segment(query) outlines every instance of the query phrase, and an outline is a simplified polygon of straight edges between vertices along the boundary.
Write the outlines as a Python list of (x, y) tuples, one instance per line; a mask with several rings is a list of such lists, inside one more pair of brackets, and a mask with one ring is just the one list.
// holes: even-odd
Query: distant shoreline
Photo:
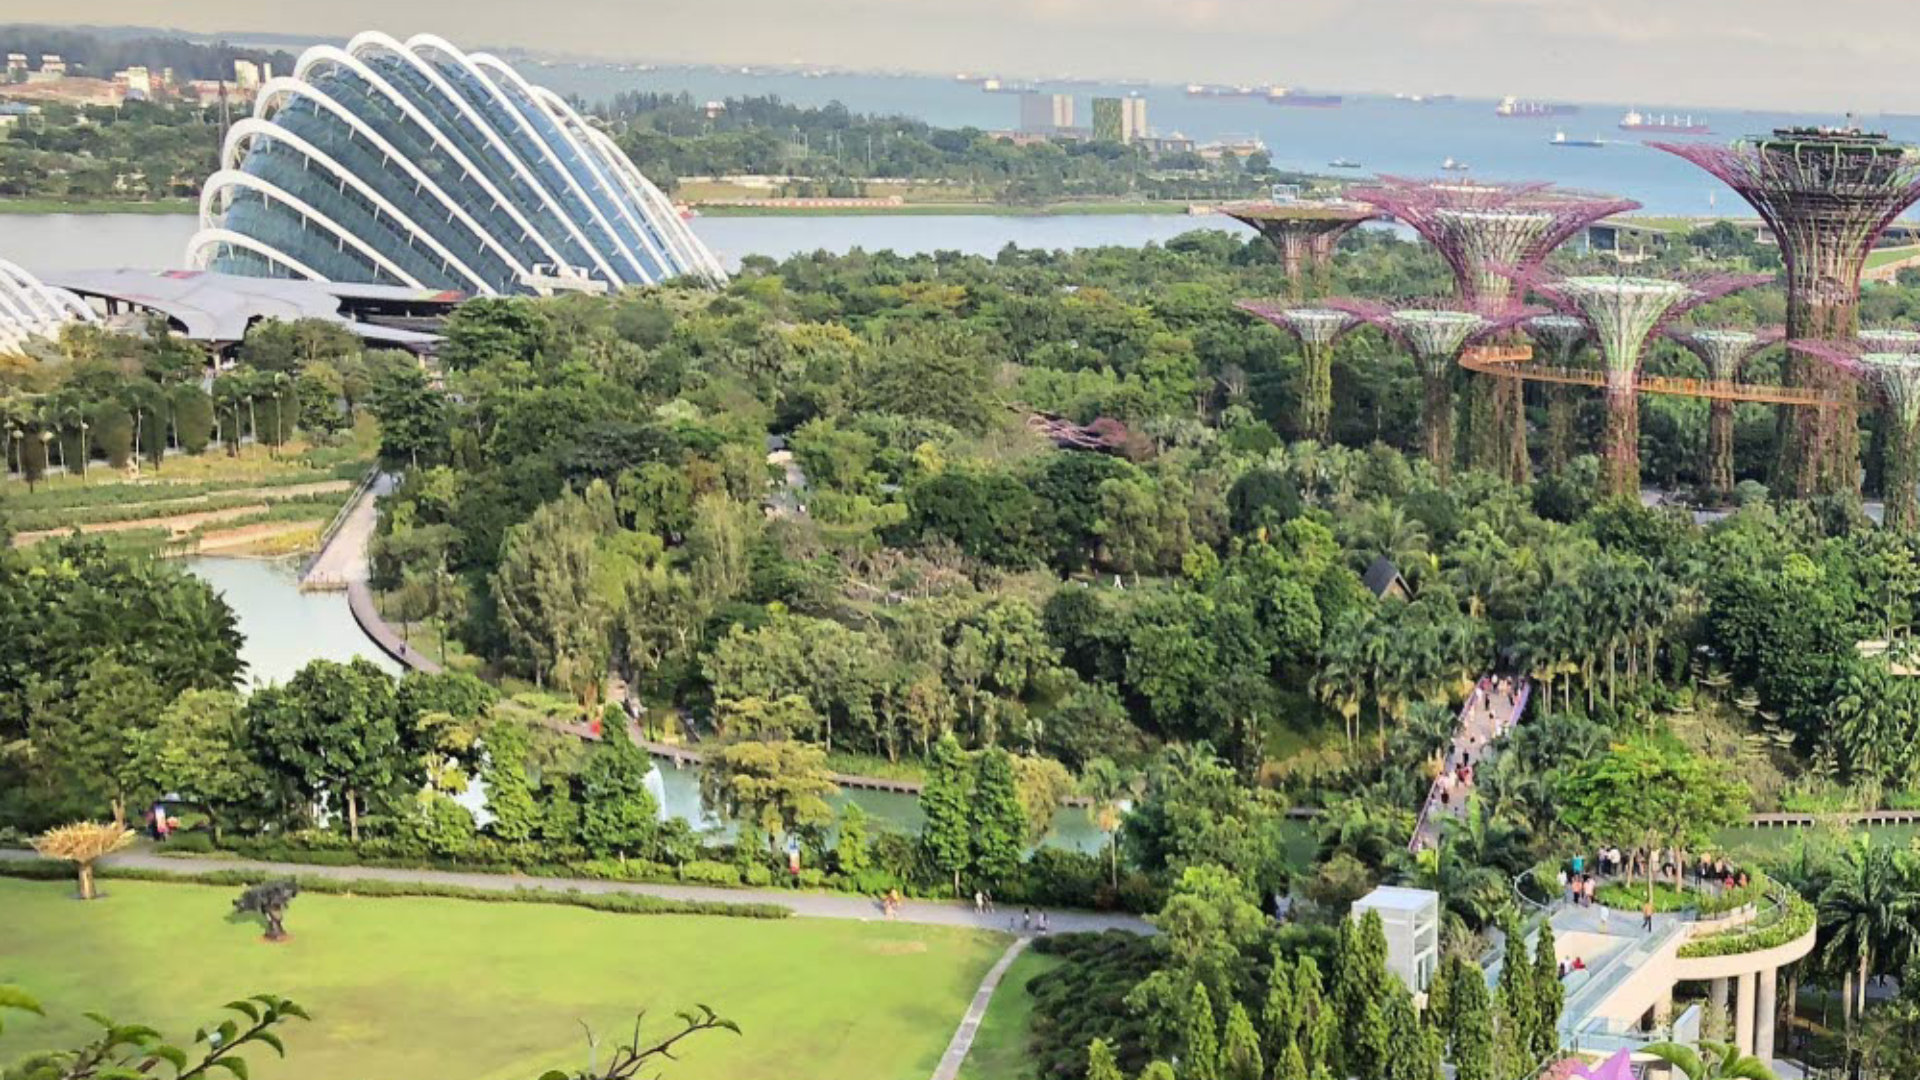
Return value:
[(107, 199), (74, 199), (31, 197), (0, 198), (0, 215), (61, 214), (112, 214), (167, 215), (197, 213), (198, 201), (191, 199), (169, 199), (142, 201)]
[(1182, 201), (1152, 201), (1144, 202), (1025, 204), (999, 203), (904, 203), (888, 205), (784, 206), (693, 205), (697, 215), (708, 217), (935, 216), (1077, 216), (1100, 215), (1186, 215), (1189, 203)]

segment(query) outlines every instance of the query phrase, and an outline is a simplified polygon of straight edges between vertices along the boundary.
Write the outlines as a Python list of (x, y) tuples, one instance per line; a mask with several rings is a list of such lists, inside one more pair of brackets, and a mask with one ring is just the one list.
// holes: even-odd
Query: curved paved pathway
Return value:
[[(186, 875), (223, 870), (253, 870), (291, 876), (440, 884), (508, 892), (521, 889), (602, 894), (638, 894), (668, 899), (740, 904), (771, 904), (787, 908), (797, 916), (865, 921), (885, 921), (877, 900), (840, 894), (619, 882), (580, 878), (530, 877), (484, 873), (354, 866), (326, 866), (243, 859), (224, 859), (162, 856), (139, 850), (108, 856), (100, 865)], [(896, 922), (1016, 932), (1017, 913), (977, 914), (965, 904), (908, 900), (901, 903)], [(1048, 909), (1049, 929), (1060, 932), (1119, 930), (1146, 935), (1154, 931), (1143, 919), (1130, 915)], [(40, 858), (30, 851), (0, 849), (0, 861), (30, 861)]]
[(1030, 942), (1030, 937), (1022, 936), (1016, 940), (986, 974), (939, 1064), (932, 1075), (932, 1080), (955, 1080), (968, 1053), (993, 996), (1009, 967)]

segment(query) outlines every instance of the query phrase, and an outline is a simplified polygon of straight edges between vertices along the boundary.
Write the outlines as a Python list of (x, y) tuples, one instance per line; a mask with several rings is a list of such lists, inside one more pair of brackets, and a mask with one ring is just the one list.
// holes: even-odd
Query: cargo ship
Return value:
[(1574, 115), (1579, 112), (1578, 106), (1567, 104), (1542, 102), (1523, 100), (1510, 95), (1504, 98), (1496, 107), (1496, 115), (1505, 118), (1522, 118), (1526, 119)]
[(1187, 96), (1226, 98), (1258, 96), (1262, 91), (1252, 86), (1240, 86), (1213, 84), (1187, 84), (1186, 89)]
[(1359, 162), (1346, 158), (1342, 157), (1331, 160), (1328, 164), (1329, 168), (1344, 169), (1358, 169), (1362, 167)]
[(1710, 129), (1707, 125), (1695, 122), (1691, 116), (1653, 116), (1642, 114), (1636, 110), (1629, 110), (1618, 124), (1619, 129), (1627, 131), (1698, 135), (1711, 134)]
[(980, 87), (982, 91), (988, 93), (1021, 94), (1035, 92), (1037, 88), (1035, 84), (1024, 82), (1008, 82), (995, 78), (987, 78), (980, 81)]
[(1605, 145), (1600, 139), (1579, 139), (1569, 138), (1564, 131), (1557, 131), (1549, 141), (1549, 145), (1566, 148), (1601, 148)]
[(1336, 108), (1341, 106), (1344, 100), (1341, 95), (1309, 94), (1282, 87), (1275, 87), (1268, 91), (1267, 98), (1268, 104), (1296, 107), (1319, 108)]

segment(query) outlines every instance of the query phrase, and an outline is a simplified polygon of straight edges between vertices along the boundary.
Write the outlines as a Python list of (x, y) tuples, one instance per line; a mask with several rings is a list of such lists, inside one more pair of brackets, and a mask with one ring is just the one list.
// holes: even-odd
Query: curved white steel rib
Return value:
[(203, 190), (201, 212), (203, 220), (207, 218), (210, 205), (236, 188), (250, 189), (269, 199), (280, 202), (310, 221), (324, 226), (326, 230), (407, 285), (425, 289), (425, 283), (321, 211), (277, 185), (257, 176), (234, 169), (222, 169), (211, 175)]
[[(519, 274), (527, 274), (529, 267), (504, 245), (407, 156), (344, 105), (317, 86), (285, 77), (275, 77), (263, 85), (259, 93), (257, 109), (261, 118), (271, 120), (283, 98), (298, 97), (308, 101), (350, 127), (356, 136), (364, 139), (390, 161), (402, 168), (422, 191), (431, 195), (485, 247), (492, 251)], [(457, 148), (448, 147), (455, 161), (494, 201), (511, 215), (524, 232), (552, 258), (559, 258), (545, 240), (471, 163)], [(238, 162), (228, 161), (226, 167), (237, 168)]]
[[(352, 171), (347, 169), (306, 139), (265, 120), (251, 116), (236, 123), (230, 131), (223, 157), (235, 159), (241, 143), (255, 137), (263, 137), (284, 143), (302, 154), (310, 165), (318, 165), (358, 192), (399, 224), (447, 264), (479, 288), (488, 289), (487, 282), (402, 211)], [(347, 242), (361, 249), (365, 244), (328, 216), (314, 211), (312, 217)], [(382, 256), (375, 261), (416, 288), (422, 284), (416, 277), (403, 271), (389, 258)], [(211, 177), (202, 197), (203, 211), (214, 185)], [(214, 175), (233, 174), (251, 176), (236, 169), (225, 169)]]
[[(219, 251), (251, 251), (291, 274), (325, 277), (273, 242), (243, 235), (226, 213), (240, 190), (276, 205), (360, 261), (343, 272), (418, 285), (445, 272), (478, 293), (523, 290), (542, 263), (575, 267), (612, 285), (647, 284), (685, 274), (723, 283), (725, 271), (661, 194), (603, 132), (552, 91), (531, 84), (510, 66), (488, 53), (467, 54), (438, 36), (421, 34), (401, 42), (381, 32), (359, 33), (342, 48), (320, 46), (303, 53), (291, 75), (267, 81), (249, 118), (236, 125), (223, 147), (222, 168), (202, 189), (200, 233), (187, 245), (190, 258), (202, 265), (216, 264)], [(359, 209), (331, 218), (332, 196), (315, 196), (299, 173), (247, 166), (268, 147), (257, 139), (273, 139), (291, 168), (309, 168), (320, 183), (351, 192), (370, 209), (377, 227)], [(440, 262), (440, 270), (399, 249), (400, 243)]]
[[(473, 65), (466, 55), (449, 43), (432, 35), (421, 34), (409, 38), (406, 43), (409, 50), (430, 49), (438, 52), (471, 75), (480, 86), (490, 88), (499, 105), (523, 135), (539, 152), (553, 171), (587, 210), (609, 243), (641, 282), (649, 277), (636, 257), (602, 213), (597, 204), (555, 153), (552, 147), (498, 87)], [(613, 283), (623, 283), (626, 279), (614, 276)]]
[(479, 65), (483, 60), (514, 80), (528, 95), (528, 107), (538, 111), (570, 140), (573, 153), (579, 158), (644, 250), (644, 254), (658, 267), (658, 272), (643, 273), (642, 281), (647, 282), (675, 275), (678, 271), (678, 257), (663, 246), (663, 241), (644, 207), (637, 203), (615, 172), (611, 170), (593, 140), (593, 133), (583, 119), (545, 88), (530, 85), (492, 56), (477, 53), (473, 60)]
[(40, 298), (45, 304), (49, 316), (58, 319), (66, 318), (59, 313), (64, 309), (70, 317), (89, 322), (99, 321), (97, 313), (76, 295), (68, 290), (47, 285), (37, 277), (17, 264), (5, 259), (0, 259), (0, 274), (10, 278), (24, 290)]
[[(476, 70), (488, 76), (497, 88), (503, 78), (524, 96), (527, 108), (541, 113), (569, 143), (569, 150), (582, 164), (607, 202), (613, 205), (634, 236), (663, 273), (671, 274), (673, 267), (670, 259), (653, 241), (647, 224), (639, 217), (601, 166), (600, 159), (578, 132), (585, 124), (561, 103), (561, 110), (554, 109), (542, 98), (543, 90), (528, 83), (519, 74), (490, 54), (478, 53), (466, 58)], [(609, 235), (620, 245), (637, 272), (639, 282), (650, 282), (656, 275), (640, 262), (631, 244), (616, 230), (608, 228)], [(589, 207), (596, 205), (589, 199)], [(571, 178), (571, 172), (562, 168)]]
[(286, 253), (251, 237), (222, 227), (202, 230), (189, 240), (186, 254), (188, 265), (204, 268), (207, 264), (202, 257), (207, 250), (222, 243), (249, 250), (272, 262), (278, 263), (306, 279), (320, 281), (331, 280)]
[[(408, 66), (432, 85), (445, 101), (466, 119), (470, 127), (491, 145), (501, 158), (564, 227), (587, 255), (592, 258), (609, 281), (619, 280), (612, 267), (579, 227), (572, 217), (493, 128), (441, 74), (419, 56), (390, 36), (377, 32), (363, 32), (349, 41), (347, 52), (356, 57), (370, 49), (377, 49), (387, 53)], [(436, 143), (444, 145), (448, 141), (437, 125), (428, 125)], [(304, 67), (296, 66), (296, 74), (304, 75)]]

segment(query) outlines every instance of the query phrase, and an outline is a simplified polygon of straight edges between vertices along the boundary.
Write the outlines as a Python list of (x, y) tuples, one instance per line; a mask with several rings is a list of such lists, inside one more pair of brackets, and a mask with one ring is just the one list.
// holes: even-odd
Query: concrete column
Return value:
[(1777, 1010), (1777, 969), (1767, 969), (1758, 973), (1755, 1000), (1755, 1041), (1753, 1053), (1764, 1063), (1770, 1066), (1774, 1058), (1775, 1022)]
[(1733, 1007), (1735, 1045), (1741, 1054), (1752, 1054), (1754, 1045), (1755, 996), (1756, 976), (1752, 971), (1737, 976), (1737, 999)]
[(1724, 977), (1710, 980), (1709, 987), (1709, 1002), (1712, 1009), (1721, 1016), (1730, 1020), (1730, 1015), (1728, 1011), (1729, 995), (1729, 979)]

